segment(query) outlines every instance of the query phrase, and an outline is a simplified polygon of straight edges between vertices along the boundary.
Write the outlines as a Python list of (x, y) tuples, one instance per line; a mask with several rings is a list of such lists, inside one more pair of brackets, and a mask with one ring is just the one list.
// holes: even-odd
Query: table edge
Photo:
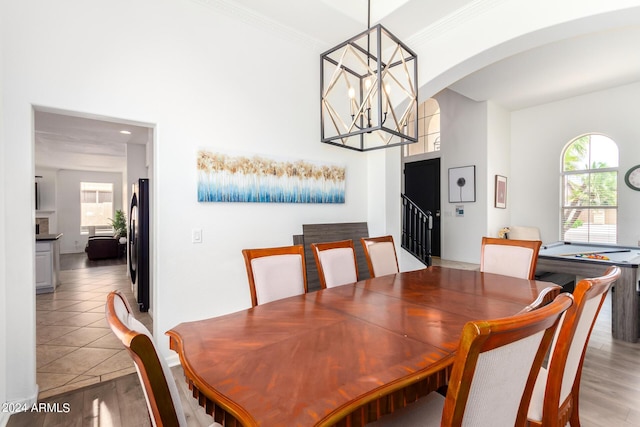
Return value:
[(204, 382), (191, 368), (188, 362), (183, 356), (183, 343), (181, 337), (172, 329), (164, 333), (169, 336), (170, 348), (178, 354), (181, 364), (186, 376), (198, 389), (198, 391), (236, 418), (243, 426), (248, 427), (258, 426), (257, 422), (245, 408), (234, 401), (219, 393), (213, 389), (203, 387)]

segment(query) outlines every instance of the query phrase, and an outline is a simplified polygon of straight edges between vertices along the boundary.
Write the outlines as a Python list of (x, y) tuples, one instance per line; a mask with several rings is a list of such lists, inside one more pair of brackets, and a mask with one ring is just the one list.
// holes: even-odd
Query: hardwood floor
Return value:
[(611, 335), (611, 310), (610, 297), (608, 296), (599, 315), (590, 340), (583, 369), (580, 396), (580, 412), (583, 427), (598, 426), (606, 427), (610, 426), (625, 427), (640, 426), (640, 408), (638, 404), (640, 400), (640, 343), (629, 343), (613, 339)]
[[(640, 347), (640, 343), (628, 343), (611, 338), (611, 305), (608, 297), (599, 316), (591, 337), (584, 364), (580, 396), (580, 413), (583, 427), (630, 427), (640, 425)], [(106, 427), (112, 426), (133, 427), (150, 425), (142, 390), (136, 375), (132, 374), (42, 400), (51, 403), (69, 403), (70, 413), (23, 413), (12, 415), (7, 427), (38, 426), (77, 426), (92, 425)], [(213, 422), (192, 397), (185, 382), (181, 366), (172, 368), (180, 390), (190, 426), (208, 426)], [(472, 265), (465, 266), (456, 264), (456, 268), (476, 268)]]
[[(49, 398), (43, 401), (50, 404), (50, 408), (55, 408), (59, 411), (26, 412), (12, 415), (6, 427), (74, 427), (89, 426), (112, 427), (146, 427), (151, 425), (148, 414), (143, 392), (136, 373), (96, 384)], [(212, 424), (214, 420), (204, 410), (191, 395), (185, 382), (181, 366), (176, 366), (172, 370), (180, 391), (187, 422), (189, 427), (208, 426)]]

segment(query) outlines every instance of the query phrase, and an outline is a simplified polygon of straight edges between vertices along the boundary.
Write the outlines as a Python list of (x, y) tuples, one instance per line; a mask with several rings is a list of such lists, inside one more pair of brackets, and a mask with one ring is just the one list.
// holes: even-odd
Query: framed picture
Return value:
[(330, 204), (345, 203), (345, 178), (346, 170), (344, 166), (299, 159), (278, 159), (267, 155), (247, 154), (235, 154), (216, 151), (199, 150), (197, 160), (197, 190), (198, 202), (254, 202), (277, 203), (325, 203)]
[(475, 166), (464, 166), (466, 167), (449, 168), (449, 203), (466, 202), (475, 202)]
[(495, 177), (495, 207), (505, 209), (506, 207), (507, 185), (507, 178), (503, 176), (497, 175)]

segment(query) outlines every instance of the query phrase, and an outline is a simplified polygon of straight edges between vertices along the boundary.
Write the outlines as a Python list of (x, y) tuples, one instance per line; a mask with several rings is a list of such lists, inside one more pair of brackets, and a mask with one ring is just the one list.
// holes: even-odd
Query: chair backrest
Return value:
[(242, 250), (245, 261), (251, 295), (251, 301), (253, 306), (288, 297), (307, 293), (306, 265), (305, 264), (304, 249), (303, 245), (295, 245), (282, 247), (250, 249)]
[(565, 425), (571, 415), (571, 410), (578, 411), (572, 404), (579, 391), (581, 372), (590, 335), (602, 305), (611, 286), (621, 276), (621, 269), (616, 266), (612, 266), (600, 277), (581, 280), (576, 286), (573, 293), (575, 304), (568, 311), (554, 339), (547, 370), (542, 370), (534, 389), (534, 393), (529, 411), (529, 418), (544, 425)]
[(328, 288), (356, 282), (358, 279), (358, 272), (355, 248), (352, 240), (342, 240), (342, 241), (319, 243), (312, 243), (311, 246), (317, 266), (321, 288)]
[(538, 227), (524, 226), (508, 226), (509, 230), (507, 234), (509, 239), (518, 240), (542, 240), (540, 231)]
[(529, 279), (534, 279), (538, 255), (541, 245), (541, 241), (517, 240), (482, 237), (481, 262), (480, 270), (483, 272), (493, 273), (515, 277)]
[(186, 426), (187, 422), (183, 410), (178, 389), (173, 376), (164, 358), (158, 355), (156, 348), (149, 330), (132, 315), (131, 310), (124, 296), (118, 290), (108, 294), (105, 310), (107, 322), (116, 336), (120, 339), (132, 358), (142, 385), (151, 420), (154, 426)]
[(397, 256), (392, 235), (385, 236), (368, 238), (361, 238), (360, 240), (363, 247), (369, 271), (371, 277), (376, 277), (398, 273), (399, 271)]
[(527, 420), (526, 416), (531, 394), (537, 375), (562, 315), (572, 304), (572, 296), (568, 294), (561, 294), (551, 303), (540, 309), (501, 319), (468, 322), (463, 329), (458, 350), (455, 357), (444, 405), (441, 426), (524, 426)]

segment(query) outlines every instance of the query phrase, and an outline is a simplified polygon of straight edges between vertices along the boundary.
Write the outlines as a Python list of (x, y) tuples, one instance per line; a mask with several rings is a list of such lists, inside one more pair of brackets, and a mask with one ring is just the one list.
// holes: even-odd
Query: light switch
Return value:
[(192, 232), (192, 243), (202, 243), (202, 229), (193, 229)]

